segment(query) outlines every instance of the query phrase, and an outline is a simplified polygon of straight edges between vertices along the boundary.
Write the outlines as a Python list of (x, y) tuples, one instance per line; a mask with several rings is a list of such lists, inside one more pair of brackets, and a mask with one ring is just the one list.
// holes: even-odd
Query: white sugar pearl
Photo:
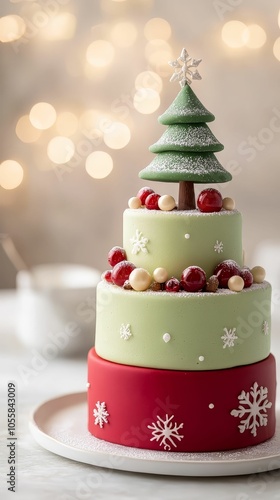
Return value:
[(142, 268), (135, 268), (131, 273), (129, 277), (129, 282), (132, 287), (135, 291), (143, 291), (148, 289), (152, 281), (152, 278), (148, 271)]
[(160, 283), (164, 283), (168, 278), (168, 273), (166, 269), (164, 268), (156, 268), (153, 273), (153, 277), (156, 282)]
[(214, 409), (214, 404), (212, 403), (209, 404), (209, 409)]
[(199, 356), (199, 358), (198, 358), (200, 362), (203, 362), (205, 358), (203, 357), (205, 356)]
[(260, 266), (256, 266), (251, 269), (252, 276), (253, 274), (253, 279), (254, 283), (258, 283), (259, 284), (263, 282), (265, 280), (266, 272), (264, 268)]
[(232, 276), (228, 281), (228, 288), (232, 291), (239, 292), (243, 290), (244, 286), (244, 281), (242, 277), (238, 276)]
[(137, 209), (141, 207), (141, 200), (137, 197), (132, 197), (128, 200), (128, 204), (129, 208), (133, 209)]
[(163, 339), (165, 343), (169, 342), (171, 338), (170, 334), (169, 333), (165, 333), (163, 336)]
[(230, 210), (230, 211), (235, 209), (235, 202), (232, 198), (228, 197), (224, 198), (223, 197), (222, 204), (223, 208), (226, 210)]
[(160, 209), (161, 210), (166, 211), (170, 211), (174, 209), (176, 205), (175, 199), (170, 195), (164, 195), (160, 197), (158, 201), (158, 206)]
[(185, 239), (189, 239), (190, 238), (190, 234), (188, 233), (185, 234)]

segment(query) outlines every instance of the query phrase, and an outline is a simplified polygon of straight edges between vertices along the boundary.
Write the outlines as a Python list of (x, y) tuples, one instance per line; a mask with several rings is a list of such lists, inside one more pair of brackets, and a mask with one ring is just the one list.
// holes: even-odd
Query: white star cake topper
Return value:
[(191, 84), (193, 80), (200, 80), (201, 76), (196, 68), (200, 63), (203, 59), (195, 59), (189, 56), (187, 51), (184, 47), (179, 57), (176, 60), (168, 62), (170, 63), (168, 64), (174, 68), (174, 72), (170, 79), (171, 82), (175, 81), (179, 81), (182, 88), (187, 84)]

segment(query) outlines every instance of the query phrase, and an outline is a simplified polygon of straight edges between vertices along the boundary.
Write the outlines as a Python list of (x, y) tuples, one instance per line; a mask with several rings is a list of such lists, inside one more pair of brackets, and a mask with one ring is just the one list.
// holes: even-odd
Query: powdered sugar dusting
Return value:
[(120, 287), (108, 283), (103, 280), (102, 285), (107, 288), (108, 292), (130, 294), (128, 293), (138, 294), (142, 296), (149, 295), (152, 300), (152, 297), (158, 298), (161, 297), (168, 297), (172, 300), (178, 300), (181, 298), (188, 298), (192, 299), (206, 297), (210, 300), (214, 300), (218, 298), (217, 297), (225, 295), (233, 295), (238, 296), (245, 293), (252, 293), (255, 291), (263, 289), (264, 290), (271, 288), (271, 284), (266, 281), (260, 284), (254, 284), (250, 286), (252, 287), (245, 288), (237, 294), (229, 289), (218, 288), (215, 293), (205, 292), (200, 292), (190, 293), (185, 291), (181, 291), (177, 293), (172, 293), (164, 291), (159, 291), (155, 292), (151, 290), (142, 291), (138, 292), (133, 290), (126, 290)]
[(159, 140), (153, 145), (149, 149), (153, 152), (168, 150), (195, 151), (219, 151), (223, 149), (222, 145), (216, 138), (206, 124), (200, 123), (202, 124), (190, 124), (173, 125), (167, 129)]
[(240, 212), (235, 209), (233, 210), (226, 210), (222, 208), (220, 212), (201, 212), (197, 209), (189, 210), (178, 210), (176, 209), (168, 212), (164, 212), (159, 210), (149, 210), (145, 207), (142, 207), (138, 209), (127, 209), (123, 212), (128, 213), (132, 212), (134, 217), (143, 215), (143, 210), (148, 216), (152, 214), (152, 215), (158, 217), (181, 216), (186, 218), (190, 216), (203, 217), (213, 217), (228, 216), (232, 216), (237, 214), (241, 216)]
[[(215, 116), (206, 109), (200, 102), (197, 98), (188, 100), (187, 107), (182, 105), (181, 99), (177, 100), (180, 95), (180, 93), (169, 107), (159, 118), (159, 122), (163, 124), (184, 123), (188, 122), (192, 123), (199, 122), (199, 123), (208, 121), (206, 122), (214, 121)], [(181, 92), (184, 91), (182, 88)]]
[[(57, 431), (54, 427), (50, 429), (49, 435), (61, 443), (77, 450), (83, 450), (92, 453), (92, 458), (97, 453), (108, 455), (103, 461), (103, 466), (111, 468), (123, 469), (122, 457), (138, 460), (145, 460), (169, 462), (189, 462), (201, 464), (204, 462), (235, 462), (247, 460), (256, 460), (266, 458), (279, 457), (280, 441), (280, 421), (278, 418), (277, 431), (275, 437), (259, 445), (245, 448), (241, 450), (235, 450), (206, 453), (202, 452), (196, 453), (190, 453), (148, 450), (119, 445), (114, 444), (94, 437), (87, 431), (86, 425), (77, 424), (73, 423), (73, 427), (64, 431)], [(85, 405), (85, 410), (79, 422), (86, 422), (86, 402)]]
[(140, 178), (150, 179), (173, 182), (177, 182), (180, 180), (188, 180), (188, 175), (193, 182), (209, 183), (226, 182), (232, 179), (231, 174), (225, 170), (219, 162), (214, 154), (210, 152), (203, 153), (175, 151), (174, 152), (164, 151), (156, 156), (152, 162), (143, 170), (139, 174)]

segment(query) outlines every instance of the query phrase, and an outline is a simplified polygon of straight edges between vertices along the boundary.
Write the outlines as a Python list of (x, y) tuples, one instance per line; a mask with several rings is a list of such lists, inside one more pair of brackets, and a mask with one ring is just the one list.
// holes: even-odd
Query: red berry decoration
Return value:
[(112, 282), (116, 285), (122, 287), (127, 280), (129, 279), (130, 274), (136, 267), (134, 264), (126, 260), (124, 260), (115, 265), (112, 271)]
[(172, 276), (165, 284), (165, 290), (168, 292), (179, 292), (180, 288), (180, 284), (179, 280), (173, 277)]
[(241, 274), (241, 270), (237, 263), (234, 261), (229, 259), (224, 261), (217, 265), (214, 271), (214, 275), (216, 275), (219, 281), (219, 287), (222, 288), (227, 288), (228, 286), (228, 280), (233, 276), (240, 276)]
[(137, 194), (137, 199), (138, 197), (141, 201), (141, 204), (144, 205), (145, 205), (146, 198), (149, 197), (147, 196), (154, 193), (154, 190), (152, 188), (146, 187), (142, 187)]
[(111, 270), (108, 270), (104, 271), (101, 277), (101, 279), (102, 279), (108, 282), (108, 283), (112, 283), (112, 272)]
[(253, 283), (254, 279), (253, 280), (253, 275), (250, 270), (250, 269), (245, 267), (241, 269), (240, 276), (243, 278), (244, 282), (244, 288), (246, 288), (250, 287)]
[(152, 210), (159, 210), (158, 201), (161, 195), (154, 193), (148, 195), (145, 201), (145, 205), (147, 209)]
[(108, 256), (108, 260), (109, 264), (113, 267), (120, 262), (126, 260), (127, 258), (125, 250), (123, 248), (116, 246), (109, 251)]
[(221, 193), (217, 190), (212, 188), (210, 188), (203, 190), (199, 195), (197, 201), (197, 206), (200, 211), (206, 213), (215, 212), (219, 212), (222, 208), (222, 197)]
[(190, 266), (183, 271), (180, 284), (183, 289), (188, 292), (197, 292), (203, 289), (206, 284), (206, 275), (203, 269), (198, 266)]

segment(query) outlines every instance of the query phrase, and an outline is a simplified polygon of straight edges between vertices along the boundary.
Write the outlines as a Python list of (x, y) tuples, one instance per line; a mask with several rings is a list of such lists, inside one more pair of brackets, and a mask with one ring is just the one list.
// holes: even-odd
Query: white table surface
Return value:
[[(6, 387), (9, 380), (17, 381), (18, 400), (17, 404), (18, 415), (17, 434), (18, 438), (17, 485), (16, 498), (23, 500), (53, 500), (122, 499), (126, 500), (142, 499), (167, 500), (195, 499), (236, 500), (267, 499), (280, 500), (280, 469), (250, 476), (198, 478), (171, 477), (132, 473), (100, 468), (68, 460), (55, 455), (42, 448), (35, 442), (28, 429), (29, 416), (33, 408), (45, 400), (71, 392), (86, 391), (86, 356), (81, 359), (69, 359), (57, 358), (51, 361), (39, 372), (32, 373), (26, 383), (19, 375), (19, 366), (31, 367), (32, 353), (20, 345), (16, 338), (15, 327), (17, 308), (16, 295), (14, 291), (1, 291), (0, 296), (0, 340), (1, 400), (0, 425), (1, 433), (0, 468), (0, 499), (4, 500), (12, 498), (12, 493), (7, 491), (6, 476), (8, 470), (6, 440), (7, 436), (6, 405)], [(272, 350), (278, 359), (278, 375), (280, 362), (280, 340), (279, 329), (274, 321)]]

